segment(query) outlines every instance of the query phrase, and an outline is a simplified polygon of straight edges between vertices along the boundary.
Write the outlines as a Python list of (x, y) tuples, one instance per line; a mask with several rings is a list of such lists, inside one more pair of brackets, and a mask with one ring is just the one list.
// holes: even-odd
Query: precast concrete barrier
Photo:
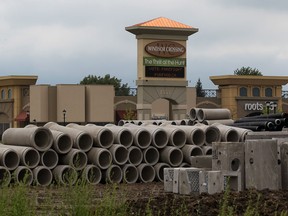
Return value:
[(139, 147), (133, 146), (132, 146), (128, 148), (128, 160), (127, 162), (134, 165), (134, 166), (138, 166), (142, 161), (143, 159), (143, 155), (142, 151)]
[(62, 126), (54, 122), (49, 122), (45, 124), (44, 127), (48, 128), (51, 130), (55, 130), (60, 131), (67, 134), (72, 138), (73, 142), (73, 148), (75, 148), (81, 150), (85, 152), (89, 151), (92, 148), (93, 144), (93, 139), (89, 133), (73, 128)]
[(198, 110), (197, 114), (197, 118), (200, 122), (204, 120), (212, 120), (227, 119), (231, 119), (231, 113), (229, 109), (223, 108), (210, 108), (212, 109), (206, 108), (207, 109), (202, 108)]
[(183, 155), (182, 151), (178, 148), (173, 146), (166, 146), (165, 148), (160, 150), (160, 161), (167, 163), (172, 167), (176, 167), (180, 165), (182, 163), (183, 159)]
[(93, 164), (97, 166), (101, 169), (107, 169), (112, 163), (112, 155), (110, 151), (106, 149), (102, 148), (93, 147), (90, 151), (87, 152), (88, 162)]
[[(27, 167), (32, 169), (36, 167), (39, 164), (40, 160), (40, 155), (38, 151), (34, 148), (30, 147), (18, 146), (9, 145), (9, 148), (13, 149), (18, 155), (20, 159), (20, 163), (19, 164)], [(8, 145), (0, 145), (0, 147), (8, 147)]]
[(28, 146), (32, 147), (39, 151), (45, 151), (52, 147), (53, 141), (53, 139), (51, 131), (46, 128), (42, 127), (29, 127), (27, 128), (9, 128), (3, 132), (2, 137), (2, 142), (6, 145)]
[(97, 147), (108, 148), (113, 144), (114, 139), (112, 131), (107, 128), (102, 126), (98, 126), (94, 124), (87, 124), (86, 126), (80, 125), (73, 123), (71, 123), (66, 126), (67, 127), (74, 128), (88, 133), (93, 139), (93, 146)]
[(183, 154), (183, 161), (189, 163), (190, 163), (190, 157), (192, 156), (203, 155), (203, 151), (202, 151), (201, 147), (200, 147), (196, 145), (190, 145), (186, 144), (181, 150)]
[(123, 179), (123, 175), (121, 167), (115, 164), (113, 164), (106, 170), (104, 170), (102, 175), (104, 178), (103, 180), (107, 183), (121, 183), (122, 179)]
[(145, 129), (150, 132), (150, 133), (152, 137), (152, 145), (159, 149), (164, 147), (167, 146), (168, 142), (168, 135), (165, 130), (161, 129), (163, 128), (158, 126), (152, 125), (143, 124), (140, 126), (144, 126)]
[(205, 140), (205, 135), (204, 130), (196, 126), (179, 126), (179, 128), (183, 130), (185, 132), (186, 136), (186, 143), (195, 145), (202, 146), (204, 144)]
[(146, 183), (153, 182), (155, 178), (156, 174), (154, 167), (151, 165), (143, 163), (141, 163), (141, 164), (137, 166), (137, 169), (139, 174), (139, 178), (138, 178), (140, 182)]
[(200, 123), (202, 123), (206, 125), (211, 125), (215, 123), (219, 123), (225, 125), (229, 125), (229, 126), (234, 124), (234, 120), (232, 119), (220, 119), (216, 120), (204, 120)]
[(22, 183), (20, 184), (31, 185), (33, 182), (33, 173), (31, 169), (25, 166), (18, 166), (14, 171), (12, 177), (13, 175), (13, 182), (17, 184)]
[(7, 147), (4, 145), (0, 145), (0, 166), (4, 166), (5, 167), (9, 170), (13, 170), (17, 168), (18, 167), (20, 162), (20, 158), (15, 150), (11, 149), (8, 145)]
[(202, 149), (203, 155), (212, 155), (212, 146), (202, 146)]
[(120, 144), (114, 144), (108, 149), (112, 155), (113, 162), (118, 165), (122, 165), (126, 163), (128, 160), (128, 151), (126, 147)]
[(130, 124), (126, 124), (122, 127), (128, 128), (126, 129), (130, 130), (133, 135), (133, 145), (137, 146), (142, 149), (144, 149), (148, 147), (151, 143), (152, 141), (152, 137), (149, 131), (142, 127), (129, 123)]
[(158, 149), (153, 146), (149, 146), (148, 148), (142, 150), (143, 154), (143, 162), (150, 165), (156, 165), (154, 164), (158, 163), (159, 159), (160, 158)]
[(83, 169), (82, 174), (82, 178), (87, 182), (92, 185), (96, 185), (96, 184), (100, 183), (100, 182), (102, 178), (102, 173), (99, 167), (96, 166), (92, 164), (89, 164)]
[(234, 128), (234, 127), (229, 126), (218, 123), (215, 123), (211, 125), (216, 127), (220, 130), (221, 136), (221, 141), (224, 142), (239, 142), (240, 138), (238, 133)]
[(0, 166), (0, 186), (5, 187), (9, 185), (11, 181), (11, 174), (10, 172), (6, 167)]
[(161, 125), (161, 128), (167, 133), (168, 137), (168, 145), (173, 146), (180, 148), (184, 146), (186, 143), (186, 133), (179, 127), (166, 127)]
[(57, 166), (59, 161), (59, 157), (57, 153), (57, 152), (52, 149), (50, 149), (44, 152), (40, 152), (40, 162), (39, 164), (44, 166), (48, 168), (48, 169), (52, 169), (56, 167)]
[(33, 174), (34, 184), (40, 186), (46, 186), (50, 185), (53, 179), (53, 175), (51, 171), (51, 170), (44, 166), (37, 166), (32, 170)]
[(76, 170), (72, 167), (69, 165), (57, 165), (52, 171), (53, 176), (56, 182), (57, 183), (63, 185), (75, 185), (75, 182), (76, 184), (78, 178), (78, 174)]
[(216, 127), (211, 125), (206, 125), (201, 123), (198, 123), (194, 125), (200, 128), (204, 131), (205, 135), (205, 144), (208, 145), (212, 145), (213, 142), (220, 142), (221, 140), (221, 134), (220, 130)]
[(111, 130), (111, 131), (113, 135), (114, 139), (114, 144), (121, 144), (128, 148), (129, 147), (133, 144), (133, 135), (131, 131), (126, 128), (121, 126), (117, 126), (113, 124), (108, 124), (104, 126), (108, 128)]
[(170, 168), (170, 165), (166, 163), (158, 163), (154, 165), (155, 175), (156, 173), (155, 178), (155, 180), (162, 182), (164, 181), (164, 168)]
[(51, 132), (53, 137), (53, 143), (52, 147), (57, 153), (62, 154), (66, 154), (72, 149), (73, 145), (73, 141), (71, 137), (67, 134), (64, 133), (60, 131), (52, 130), (50, 129)]
[(193, 121), (197, 120), (197, 114), (200, 109), (201, 108), (191, 108), (189, 112), (189, 118)]
[(67, 154), (63, 155), (59, 155), (59, 165), (69, 165), (74, 169), (77, 171), (84, 169), (84, 168), (87, 164), (88, 159), (86, 154), (84, 151), (77, 149), (72, 148)]
[(123, 178), (123, 182), (130, 184), (135, 183), (136, 183), (139, 177), (138, 169), (137, 169), (135, 165), (131, 164), (125, 164), (122, 168)]

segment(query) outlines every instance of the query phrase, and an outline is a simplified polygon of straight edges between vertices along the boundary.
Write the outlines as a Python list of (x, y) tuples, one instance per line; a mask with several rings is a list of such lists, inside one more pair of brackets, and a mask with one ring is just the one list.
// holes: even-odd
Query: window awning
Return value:
[(29, 116), (26, 111), (21, 111), (17, 116), (15, 119), (15, 121), (24, 122), (24, 121), (28, 121), (29, 120)]

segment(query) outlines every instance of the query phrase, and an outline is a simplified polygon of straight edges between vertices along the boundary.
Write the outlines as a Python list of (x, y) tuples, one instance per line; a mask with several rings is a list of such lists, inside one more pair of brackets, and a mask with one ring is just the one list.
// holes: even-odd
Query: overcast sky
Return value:
[(122, 79), (122, 83), (128, 83), (130, 87), (135, 87), (136, 73), (136, 53), (137, 49), (135, 35), (125, 31), (125, 27), (160, 17), (164, 17), (198, 28), (199, 32), (189, 37), (187, 51), (187, 77), (190, 86), (195, 86), (199, 77), (202, 82), (203, 88), (218, 88), (210, 80), (208, 76), (233, 74), (234, 70), (243, 66), (259, 69), (263, 75), (271, 75), (288, 76), (288, 0), (180, 0), (107, 0), (103, 1), (97, 0), (0, 0), (0, 75), (38, 75), (37, 84), (52, 84), (79, 83), (84, 77), (90, 74), (102, 76), (106, 74)]

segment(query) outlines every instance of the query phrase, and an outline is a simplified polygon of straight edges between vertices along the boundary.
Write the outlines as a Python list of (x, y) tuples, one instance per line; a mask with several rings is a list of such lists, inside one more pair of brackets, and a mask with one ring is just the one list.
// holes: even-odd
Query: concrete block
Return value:
[(200, 171), (199, 174), (199, 192), (200, 194), (203, 193), (213, 194), (221, 192), (223, 187), (221, 186), (223, 185), (222, 180), (222, 176), (221, 171)]
[(174, 169), (176, 168), (164, 168), (164, 191), (167, 192), (173, 192), (173, 187), (174, 173)]
[(287, 138), (288, 136), (288, 131), (256, 131), (258, 132), (250, 131), (252, 132), (248, 132), (245, 138), (246, 140), (257, 139), (264, 139), (281, 138)]
[(211, 170), (212, 166), (212, 155), (202, 155), (200, 156), (191, 156), (190, 159), (191, 167), (200, 168), (210, 168)]
[(179, 184), (180, 169), (186, 169), (184, 168), (174, 168), (173, 177), (173, 193), (179, 193), (179, 188), (180, 186), (179, 187), (180, 182)]
[(259, 190), (267, 189), (276, 190), (281, 189), (279, 188), (281, 176), (279, 176), (279, 170), (277, 148), (277, 141), (270, 139), (263, 139), (261, 140), (246, 140), (245, 145), (245, 183), (247, 189), (252, 188)]
[(222, 185), (221, 189), (222, 191), (226, 190), (228, 186), (231, 191), (243, 191), (245, 187), (244, 188), (244, 184), (242, 176), (240, 171), (223, 171), (221, 174), (221, 187)]
[(188, 195), (189, 194), (193, 194), (197, 195), (200, 193), (199, 186), (199, 172), (202, 170), (198, 168), (180, 168), (179, 173), (179, 194), (184, 194)]

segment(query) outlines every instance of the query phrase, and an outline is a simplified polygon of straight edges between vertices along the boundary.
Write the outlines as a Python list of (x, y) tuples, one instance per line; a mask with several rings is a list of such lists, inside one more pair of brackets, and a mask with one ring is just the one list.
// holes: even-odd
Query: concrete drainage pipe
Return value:
[(217, 108), (210, 109), (206, 108), (208, 109), (199, 109), (197, 113), (197, 118), (200, 122), (204, 120), (210, 120), (227, 119), (231, 119), (231, 113), (229, 109), (221, 108), (217, 109)]
[(48, 168), (48, 169), (52, 169), (56, 167), (58, 164), (59, 158), (57, 152), (52, 149), (50, 149), (44, 152), (40, 152), (40, 165), (42, 165)]
[(203, 155), (203, 151), (202, 150), (199, 146), (195, 145), (185, 145), (181, 150), (183, 154), (184, 160), (185, 162), (190, 163), (190, 157), (192, 156)]
[(201, 122), (206, 125), (211, 125), (215, 123), (219, 123), (225, 125), (232, 125), (234, 124), (234, 120), (232, 119), (220, 119), (216, 120), (205, 120)]
[(45, 124), (44, 127), (48, 128), (51, 130), (55, 130), (60, 131), (67, 134), (72, 138), (73, 142), (73, 147), (81, 150), (85, 152), (89, 151), (92, 148), (93, 144), (93, 139), (89, 133), (73, 128), (62, 126), (54, 122), (49, 122)]
[(96, 184), (100, 183), (100, 182), (102, 178), (102, 173), (99, 167), (96, 166), (91, 164), (89, 164), (83, 169), (82, 174), (82, 178), (87, 182), (92, 185), (96, 185)]
[(212, 155), (212, 146), (202, 146), (203, 155)]
[(205, 135), (205, 144), (208, 145), (212, 145), (213, 142), (220, 142), (221, 140), (221, 134), (220, 130), (216, 127), (211, 125), (207, 125), (199, 123), (198, 123), (194, 126), (196, 126), (200, 128), (204, 131)]
[(129, 163), (134, 165), (137, 166), (141, 163), (143, 159), (143, 155), (142, 150), (138, 147), (134, 146), (132, 146), (128, 148), (128, 161)]
[(244, 142), (246, 138), (246, 136), (248, 133), (249, 132), (253, 131), (251, 130), (242, 128), (234, 127), (232, 128), (235, 129), (237, 131), (239, 138), (239, 142)]
[(197, 114), (200, 109), (201, 108), (191, 108), (189, 112), (189, 118), (193, 121), (197, 120)]
[(53, 175), (51, 171), (51, 170), (44, 166), (37, 166), (37, 167), (33, 169), (33, 176), (35, 184), (41, 186), (46, 186), (50, 185), (53, 179)]
[(18, 166), (13, 173), (13, 179), (15, 183), (19, 184), (19, 183), (27, 185), (31, 185), (33, 181), (33, 172), (28, 167), (24, 166)]
[(122, 181), (123, 175), (122, 170), (119, 165), (112, 164), (108, 169), (103, 172), (103, 177), (106, 179), (104, 179), (106, 183), (120, 183)]
[[(18, 155), (20, 159), (20, 165), (22, 165), (32, 169), (33, 168), (34, 168), (39, 164), (40, 160), (40, 155), (38, 151), (34, 148), (30, 147), (18, 146), (9, 145), (9, 148), (13, 149)], [(5, 146), (7, 145), (1, 145), (1, 147)]]
[(202, 146), (204, 144), (205, 140), (205, 135), (204, 130), (196, 126), (179, 126), (179, 128), (183, 130), (186, 134), (186, 143), (195, 145)]
[(233, 128), (235, 127), (227, 126), (222, 124), (216, 123), (215, 123), (211, 125), (216, 127), (220, 130), (221, 136), (221, 141), (224, 142), (239, 142), (240, 137), (239, 136), (238, 132)]
[(75, 185), (75, 182), (76, 184), (78, 178), (78, 174), (76, 170), (69, 165), (57, 165), (52, 171), (52, 173), (56, 182), (57, 183), (63, 185)]
[(46, 128), (40, 127), (29, 127), (27, 128), (9, 128), (3, 132), (2, 138), (2, 142), (7, 145), (28, 146), (30, 146), (34, 148), (39, 151), (45, 151), (52, 147), (53, 141), (53, 139), (51, 131)]
[(146, 130), (149, 131), (152, 137), (152, 145), (159, 149), (164, 148), (168, 143), (168, 135), (165, 130), (161, 127), (153, 125), (145, 124), (147, 125), (143, 125)]
[(10, 184), (11, 180), (11, 175), (9, 171), (6, 167), (0, 166), (0, 186), (5, 187), (6, 187)]
[(155, 178), (156, 174), (153, 166), (148, 164), (143, 163), (141, 164), (139, 164), (141, 165), (137, 166), (137, 168), (139, 175), (139, 180), (144, 183), (153, 182)]
[(153, 146), (149, 146), (149, 147), (143, 150), (143, 162), (145, 163), (153, 166), (154, 165), (157, 163), (158, 163), (159, 159), (160, 158), (158, 149)]
[(114, 143), (117, 144), (121, 144), (128, 148), (129, 147), (133, 144), (133, 134), (127, 129), (123, 127), (114, 125), (112, 124), (108, 124), (104, 126), (107, 127), (111, 130), (111, 131), (113, 135), (114, 139)]
[(118, 165), (122, 165), (126, 163), (128, 160), (128, 151), (126, 147), (120, 144), (113, 144), (109, 149), (109, 150), (112, 155), (113, 162)]
[(134, 145), (140, 147), (138, 148), (144, 149), (151, 145), (152, 139), (152, 137), (148, 130), (145, 129), (145, 128), (135, 125), (128, 123), (130, 124), (126, 124), (123, 126), (132, 132), (133, 136)]
[(88, 162), (87, 156), (84, 151), (82, 151), (78, 149), (72, 149), (65, 155), (60, 155), (59, 158), (59, 164), (64, 165), (69, 165), (73, 168), (78, 171), (78, 170), (82, 170), (87, 164), (87, 160)]
[(50, 130), (52, 134), (53, 138), (53, 143), (52, 147), (57, 153), (62, 154), (66, 154), (71, 150), (73, 145), (73, 142), (72, 138), (68, 135), (60, 131), (52, 130)]
[(89, 151), (87, 152), (88, 162), (93, 164), (97, 166), (101, 169), (107, 169), (112, 163), (112, 155), (109, 150), (101, 148), (94, 147)]
[(4, 145), (0, 145), (0, 165), (5, 167), (9, 170), (14, 170), (18, 167), (20, 162), (20, 158), (15, 150), (14, 150), (8, 147), (10, 146), (5, 147)]
[(65, 127), (69, 127), (73, 128), (89, 133), (92, 137), (94, 142), (94, 146), (97, 147), (108, 148), (112, 145), (114, 140), (112, 132), (107, 128), (93, 124), (88, 124), (85, 126), (79, 125), (74, 123), (70, 123)]
[(131, 164), (125, 164), (122, 168), (123, 178), (123, 182), (130, 184), (135, 183), (136, 183), (139, 177), (138, 169), (137, 169), (135, 165)]
[(186, 142), (186, 133), (179, 127), (169, 127), (161, 126), (165, 131), (168, 135), (168, 145), (173, 146), (180, 148), (184, 146)]
[(160, 150), (160, 159), (161, 161), (169, 164), (170, 166), (175, 167), (179, 166), (182, 163), (183, 159), (183, 154), (181, 150), (179, 148), (171, 146), (166, 146), (165, 148)]
[(165, 181), (164, 180), (164, 168), (169, 168), (170, 166), (169, 164), (165, 163), (156, 163), (158, 164), (154, 165), (154, 168), (156, 173), (156, 177), (155, 179), (161, 182)]

